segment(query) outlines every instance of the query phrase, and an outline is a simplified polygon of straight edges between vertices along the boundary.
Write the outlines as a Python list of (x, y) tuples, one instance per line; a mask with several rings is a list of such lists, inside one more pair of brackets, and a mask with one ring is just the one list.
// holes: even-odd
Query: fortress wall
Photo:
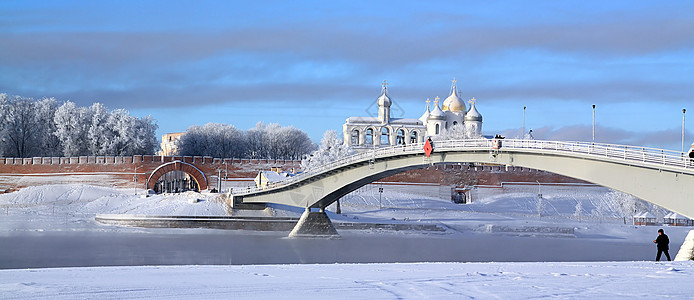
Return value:
[(168, 156), (136, 155), (134, 156), (96, 156), (62, 157), (8, 158), (0, 158), (0, 190), (12, 190), (35, 185), (71, 183), (81, 183), (104, 186), (127, 187), (134, 187), (133, 174), (137, 175), (137, 186), (143, 186), (152, 172), (162, 164), (176, 160), (180, 160), (193, 164), (206, 175), (211, 186), (215, 183), (218, 170), (230, 178), (254, 178), (259, 170), (268, 170), (273, 167), (281, 167), (286, 170), (300, 165), (300, 161), (266, 160), (262, 163), (257, 160), (226, 158), (219, 158), (195, 156)]
[[(94, 185), (122, 187), (134, 187), (133, 177), (136, 172), (137, 187), (143, 187), (151, 173), (162, 164), (177, 160), (193, 164), (205, 174), (211, 187), (216, 186), (218, 170), (232, 179), (254, 178), (260, 170), (269, 170), (273, 167), (280, 167), (284, 170), (299, 169), (301, 161), (295, 160), (279, 160), (220, 158), (193, 156), (167, 156), (135, 155), (137, 156), (112, 157), (104, 156), (17, 158), (0, 158), (0, 190), (11, 190), (34, 185), (72, 183), (81, 183)], [(446, 165), (408, 171), (381, 180), (391, 182), (433, 183), (447, 185), (452, 184), (451, 177), (464, 176), (474, 180), (480, 185), (498, 185), (502, 182), (533, 182), (537, 181), (551, 183), (586, 183), (579, 180), (551, 173), (526, 168), (482, 165)]]

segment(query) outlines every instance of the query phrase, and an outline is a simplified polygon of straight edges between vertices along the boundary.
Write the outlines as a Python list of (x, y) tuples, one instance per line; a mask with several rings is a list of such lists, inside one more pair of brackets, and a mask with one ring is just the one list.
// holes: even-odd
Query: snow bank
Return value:
[(35, 186), (24, 188), (16, 192), (5, 194), (0, 194), (0, 205), (21, 206), (29, 206), (50, 204), (61, 205), (71, 204), (77, 202), (87, 202), (92, 201), (101, 197), (107, 197), (121, 195), (124, 193), (120, 190), (109, 188), (78, 184), (67, 184), (65, 185), (55, 185)]
[(94, 221), (95, 214), (130, 214), (151, 215), (228, 216), (225, 203), (218, 199), (218, 194), (204, 194), (191, 192), (179, 194), (165, 194), (148, 197), (142, 197), (142, 193), (136, 195), (133, 189), (121, 189), (93, 186), (81, 184), (69, 184), (67, 185), (51, 185), (28, 187), (12, 193), (0, 194), (0, 207), (3, 215), (0, 219), (0, 233), (32, 231), (36, 232), (51, 231), (97, 231), (106, 229)]
[(96, 199), (84, 205), (78, 212), (93, 214), (129, 214), (152, 215), (161, 215), (202, 216), (227, 215), (223, 202), (217, 199), (218, 194), (203, 194), (190, 191), (185, 193), (175, 194), (167, 194), (153, 195), (149, 197), (143, 198), (125, 194), (107, 196)]
[(681, 261), (694, 260), (694, 230), (691, 230), (687, 236), (686, 237), (675, 258), (675, 261)]
[(11, 208), (13, 212), (17, 211), (34, 214), (49, 211), (53, 214), (131, 214), (166, 215), (188, 215), (192, 216), (209, 215), (227, 215), (224, 203), (218, 198), (219, 194), (204, 194), (193, 192), (189, 192), (177, 194), (163, 194), (144, 197), (135, 194), (132, 189), (119, 189), (86, 185), (68, 184), (70, 185), (54, 185), (27, 187), (16, 192), (7, 194), (0, 194), (0, 205)]

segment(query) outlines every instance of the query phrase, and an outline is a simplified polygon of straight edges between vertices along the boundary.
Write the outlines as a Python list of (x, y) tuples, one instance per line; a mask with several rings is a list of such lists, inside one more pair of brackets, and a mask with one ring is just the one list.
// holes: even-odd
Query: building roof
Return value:
[(482, 122), (482, 116), (478, 111), (475, 106), (475, 100), (474, 98), (470, 101), (471, 105), (469, 111), (467, 112), (465, 117), (465, 121), (477, 121)]
[(425, 111), (421, 117), (418, 119), (424, 123), (426, 122), (430, 114), (430, 111), (428, 105)]
[(350, 117), (346, 119), (346, 123), (351, 124), (380, 124), (381, 122), (379, 118), (375, 117)]
[(443, 111), (460, 112), (466, 112), (466, 106), (463, 100), (460, 99), (457, 92), (456, 81), (454, 77), (450, 95), (443, 101), (442, 108)]
[(389, 124), (396, 125), (419, 125), (423, 126), (423, 122), (422, 121), (418, 119), (406, 118), (400, 118), (396, 119), (391, 119)]
[(438, 103), (438, 96), (435, 101), (434, 109), (430, 112), (428, 119), (431, 120), (445, 120), (445, 113), (439, 108)]
[(646, 211), (646, 212), (641, 213), (634, 215), (634, 218), (657, 218), (651, 213)]
[(387, 91), (387, 84), (384, 80), (382, 91), (381, 94), (377, 99), (378, 105), (381, 106), (390, 107), (392, 103), (392, 101), (390, 97), (388, 96)]
[(278, 172), (280, 173), (273, 171), (260, 171), (267, 181), (272, 182), (276, 182), (281, 181), (287, 178), (294, 176), (294, 174), (287, 172)]
[(673, 212), (673, 213), (668, 214), (663, 218), (668, 219), (679, 220), (684, 219), (688, 219), (688, 218)]

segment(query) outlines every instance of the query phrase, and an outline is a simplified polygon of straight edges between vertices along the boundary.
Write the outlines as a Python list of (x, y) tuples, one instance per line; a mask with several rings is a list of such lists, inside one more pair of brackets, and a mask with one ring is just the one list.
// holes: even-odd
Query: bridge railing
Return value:
[(691, 159), (687, 157), (686, 153), (662, 149), (611, 144), (578, 142), (542, 141), (536, 140), (503, 140), (503, 148), (531, 149), (552, 150), (586, 154), (616, 159), (635, 161), (679, 167), (692, 168), (694, 165)]
[[(598, 143), (554, 141), (505, 139), (501, 143), (500, 149), (518, 149), (554, 151), (576, 153), (596, 157), (603, 157), (611, 160), (622, 161), (630, 161), (686, 168), (690, 169), (694, 168), (694, 162), (685, 153), (668, 150), (644, 147)], [(378, 148), (348, 156), (318, 167), (310, 169), (284, 180), (270, 183), (264, 187), (248, 187), (244, 189), (237, 190), (239, 194), (247, 194), (287, 186), (311, 177), (345, 166), (360, 162), (374, 161), (380, 158), (402, 154), (423, 153), (424, 142), (409, 144)], [(485, 139), (462, 139), (460, 140), (446, 140), (433, 142), (434, 151), (477, 150), (488, 150), (493, 151), (493, 140)]]

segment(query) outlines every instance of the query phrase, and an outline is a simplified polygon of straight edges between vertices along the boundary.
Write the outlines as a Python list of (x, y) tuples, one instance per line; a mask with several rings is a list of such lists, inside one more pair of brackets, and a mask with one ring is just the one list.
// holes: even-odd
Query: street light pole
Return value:
[[(225, 174), (224, 179), (225, 183), (224, 181), (225, 186), (229, 185), (227, 184), (228, 176), (228, 165), (226, 160), (224, 160), (223, 163), (225, 167)], [(220, 191), (221, 193), (221, 188)]]
[(682, 110), (683, 114), (682, 123), (682, 148), (681, 152), (684, 153), (684, 149), (685, 133), (685, 117), (686, 109), (683, 108)]
[(541, 215), (544, 207), (543, 198), (541, 191), (541, 184), (538, 179), (536, 181), (538, 184), (538, 201), (537, 205), (538, 217), (542, 218), (541, 217)]
[(522, 131), (522, 135), (521, 139), (525, 139), (525, 116), (526, 106), (524, 106), (523, 109), (523, 116)]
[(593, 144), (595, 141), (595, 110), (596, 106), (594, 103), (592, 106), (593, 110), (593, 114), (592, 115), (593, 119), (592, 126), (592, 138)]
[(134, 192), (136, 196), (137, 194), (136, 188), (137, 184), (137, 169), (141, 167), (143, 167), (143, 165), (139, 165), (141, 166), (135, 166), (134, 169), (133, 183), (134, 187)]
[(217, 180), (218, 191), (216, 192), (221, 193), (222, 191), (222, 179), (221, 174), (222, 170), (220, 169), (217, 170), (218, 174), (218, 182)]

